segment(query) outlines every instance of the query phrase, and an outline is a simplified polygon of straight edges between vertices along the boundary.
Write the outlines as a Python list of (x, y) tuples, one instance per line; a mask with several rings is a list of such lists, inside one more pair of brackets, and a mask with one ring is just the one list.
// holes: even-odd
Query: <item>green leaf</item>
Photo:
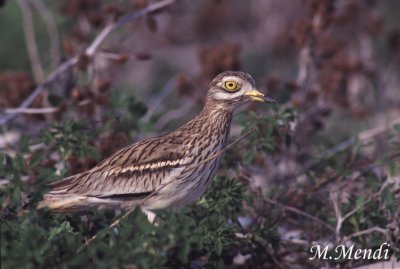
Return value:
[(216, 255), (220, 256), (222, 252), (223, 248), (223, 244), (222, 243), (218, 238), (215, 242), (215, 249)]
[(389, 188), (385, 190), (383, 196), (385, 204), (387, 207), (390, 206), (394, 205), (394, 192), (392, 191), (392, 187), (389, 187)]
[(89, 145), (85, 148), (85, 155), (89, 156), (87, 157), (98, 158), (99, 156), (99, 155), (96, 147)]
[(23, 157), (20, 153), (17, 153), (17, 154), (14, 160), (15, 160), (15, 163), (16, 167), (19, 171), (23, 171), (25, 167), (25, 161)]
[(396, 124), (393, 126), (396, 131), (399, 132), (400, 132), (400, 123), (399, 123), (397, 124)]
[(29, 165), (30, 167), (34, 167), (38, 166), (40, 162), (43, 157), (41, 154), (36, 153), (32, 155), (30, 161), (29, 160)]
[(247, 164), (251, 163), (251, 162), (253, 159), (255, 155), (255, 150), (252, 148), (250, 148), (245, 154), (243, 158), (243, 163), (247, 165)]
[(48, 100), (51, 105), (51, 106), (55, 107), (59, 105), (63, 101), (63, 97), (59, 96), (60, 95), (49, 94), (48, 99)]
[(25, 135), (22, 135), (20, 142), (21, 144), (21, 152), (27, 153), (28, 151), (29, 153), (30, 138)]

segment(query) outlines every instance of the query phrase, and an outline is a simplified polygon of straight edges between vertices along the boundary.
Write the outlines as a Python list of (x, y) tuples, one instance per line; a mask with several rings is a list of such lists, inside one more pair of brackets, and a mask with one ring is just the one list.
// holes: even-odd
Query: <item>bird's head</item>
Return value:
[(243, 72), (235, 71), (227, 71), (220, 74), (213, 79), (210, 85), (210, 88), (207, 97), (210, 100), (229, 108), (233, 109), (251, 101), (256, 101), (268, 103), (271, 102), (271, 103), (276, 101), (266, 96), (256, 89), (254, 79), (248, 74)]

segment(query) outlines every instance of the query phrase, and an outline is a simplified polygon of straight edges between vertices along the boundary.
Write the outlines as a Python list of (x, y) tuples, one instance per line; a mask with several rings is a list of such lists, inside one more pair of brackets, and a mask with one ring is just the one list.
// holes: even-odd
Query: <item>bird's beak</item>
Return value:
[(270, 103), (276, 103), (276, 101), (274, 99), (267, 97), (262, 93), (257, 90), (253, 89), (253, 90), (248, 91), (244, 93), (244, 95), (249, 96), (252, 100), (261, 102)]

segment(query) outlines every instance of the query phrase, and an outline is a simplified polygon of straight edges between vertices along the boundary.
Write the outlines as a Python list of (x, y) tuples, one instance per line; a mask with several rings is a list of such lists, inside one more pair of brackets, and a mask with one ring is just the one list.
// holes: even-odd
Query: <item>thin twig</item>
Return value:
[(8, 114), (12, 114), (16, 113), (21, 114), (49, 114), (57, 112), (60, 109), (57, 107), (47, 107), (43, 108), (14, 108), (4, 109), (4, 113)]
[(142, 119), (145, 122), (149, 121), (153, 114), (158, 110), (160, 105), (162, 104), (164, 99), (175, 89), (176, 85), (176, 77), (174, 77), (169, 80), (159, 92), (149, 101), (148, 106), (149, 108), (146, 114)]
[[(344, 215), (342, 218), (342, 222), (343, 222), (350, 217), (356, 213), (367, 204), (372, 200), (372, 197), (370, 197), (367, 199), (352, 210)], [(375, 194), (373, 197), (374, 197), (377, 195)]]
[(90, 57), (96, 52), (98, 48), (103, 42), (106, 38), (114, 29), (118, 27), (126, 24), (153, 12), (166, 7), (173, 4), (177, 0), (165, 0), (158, 2), (154, 3), (141, 10), (125, 16), (121, 18), (115, 23), (111, 23), (107, 25), (86, 50), (86, 55)]
[[(135, 209), (136, 208), (131, 208), (121, 217), (116, 220), (107, 228), (112, 229), (115, 227), (118, 226), (120, 222), (131, 214)], [(89, 238), (90, 239), (85, 239), (85, 244), (80, 247), (77, 251), (77, 253), (81, 252), (84, 248), (88, 246), (91, 242), (97, 238), (97, 235), (95, 235)]]
[(125, 16), (119, 19), (116, 24), (119, 26), (123, 25), (139, 18), (150, 13), (152, 13), (158, 10), (160, 10), (175, 3), (177, 1), (175, 0), (165, 0), (157, 2), (156, 2), (139, 11)]
[(318, 218), (307, 213), (297, 208), (285, 205), (278, 202), (274, 200), (264, 197), (262, 198), (267, 202), (271, 204), (276, 205), (282, 208), (287, 211), (290, 211), (294, 213), (305, 217), (309, 219), (314, 221), (323, 226), (329, 230), (334, 232), (335, 230), (333, 227), (324, 222)]
[[(125, 24), (144, 16), (157, 10), (162, 9), (176, 2), (173, 0), (164, 0), (159, 2), (154, 3), (143, 9), (121, 18), (115, 23), (108, 24), (100, 33), (94, 40), (89, 47), (85, 50), (85, 54), (90, 57), (93, 56), (103, 42), (114, 29)], [(78, 61), (79, 56), (75, 56), (62, 64), (48, 76), (46, 80), (43, 81), (43, 83), (39, 84), (31, 94), (18, 108), (28, 108), (39, 94), (49, 85), (53, 83), (58, 77), (66, 72), (74, 66)], [(0, 118), (0, 125), (5, 125), (15, 119), (19, 114), (15, 113), (6, 115)], [(22, 2), (25, 0), (18, 0)]]
[(98, 52), (97, 55), (98, 57), (103, 58), (109, 60), (117, 61), (121, 59), (121, 54), (108, 52), (101, 51), (103, 52)]
[(34, 31), (34, 25), (32, 17), (32, 12), (28, 2), (25, 0), (16, 0), (22, 12), (24, 29), (25, 41), (27, 48), (31, 66), (35, 81), (38, 84), (43, 82), (45, 77), (42, 64), (41, 63)]
[(383, 234), (387, 234), (387, 230), (379, 227), (373, 227), (360, 231), (356, 232), (348, 236), (346, 236), (346, 238), (351, 239), (351, 238), (366, 234), (369, 234), (373, 232), (378, 232)]
[(356, 207), (352, 210), (347, 213), (343, 216), (341, 210), (340, 210), (338, 193), (339, 192), (335, 191), (330, 193), (330, 197), (333, 205), (336, 218), (336, 227), (335, 231), (337, 240), (339, 237), (340, 239), (340, 231), (345, 220), (349, 218), (356, 213), (373, 199), (371, 198), (374, 197), (378, 194), (376, 194), (371, 197), (370, 197)]
[[(345, 221), (353, 215), (355, 214), (362, 208), (369, 203), (375, 198), (381, 196), (385, 188), (390, 184), (391, 184), (390, 179), (387, 179), (382, 185), (379, 191), (369, 196), (367, 199), (350, 211), (343, 216), (339, 205), (339, 194), (337, 190), (331, 192), (330, 194), (330, 198), (333, 205), (336, 219), (336, 232), (335, 230), (337, 241), (340, 237), (340, 231), (344, 222)], [(354, 237), (353, 233), (350, 237)], [(364, 234), (360, 232), (362, 234), (357, 234), (359, 235)]]
[(309, 162), (305, 164), (302, 170), (299, 174), (300, 175), (304, 173), (325, 159), (330, 158), (339, 153), (347, 149), (353, 145), (358, 141), (364, 141), (369, 140), (376, 136), (381, 134), (391, 129), (395, 125), (400, 123), (400, 116), (380, 126), (361, 132), (354, 137), (340, 143), (329, 149), (323, 153), (316, 159)]
[[(22, 109), (23, 108), (27, 108), (30, 106), (37, 96), (39, 96), (44, 89), (49, 85), (53, 83), (60, 75), (66, 72), (77, 62), (78, 58), (74, 57), (61, 65), (54, 71), (53, 71), (43, 83), (37, 86), (33, 92), (29, 95), (27, 99), (24, 100), (18, 108)], [(15, 113), (13, 114), (9, 114), (1, 118), (0, 119), (0, 125), (4, 125), (8, 123), (20, 114)]]
[(187, 100), (183, 105), (178, 108), (167, 112), (156, 121), (155, 126), (158, 130), (163, 129), (170, 121), (174, 119), (178, 119), (183, 115), (184, 115), (193, 108), (193, 105), (192, 100)]
[(335, 215), (336, 219), (336, 223), (335, 234), (337, 239), (339, 238), (340, 232), (341, 227), (343, 222), (342, 215), (341, 211), (339, 206), (338, 195), (337, 191), (334, 191), (330, 193), (330, 198), (333, 205)]
[(116, 28), (116, 24), (112, 23), (106, 26), (94, 40), (91, 44), (85, 51), (86, 56), (90, 57), (94, 55), (94, 54), (100, 46), (104, 41), (109, 34)]

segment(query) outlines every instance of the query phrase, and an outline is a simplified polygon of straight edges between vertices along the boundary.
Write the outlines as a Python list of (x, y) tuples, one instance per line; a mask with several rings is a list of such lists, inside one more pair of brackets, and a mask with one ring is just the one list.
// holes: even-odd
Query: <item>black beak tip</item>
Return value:
[(272, 98), (268, 97), (263, 97), (264, 101), (264, 102), (269, 103), (279, 103), (277, 101)]

